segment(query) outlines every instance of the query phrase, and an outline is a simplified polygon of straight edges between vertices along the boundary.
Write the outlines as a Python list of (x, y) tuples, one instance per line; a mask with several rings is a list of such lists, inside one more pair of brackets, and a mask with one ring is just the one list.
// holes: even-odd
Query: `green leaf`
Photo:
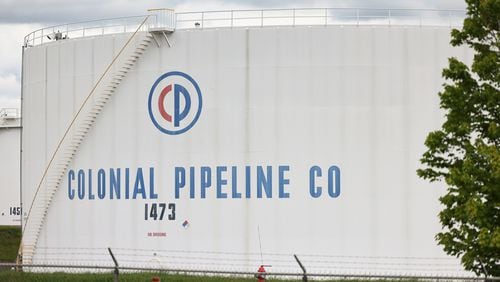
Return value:
[(422, 168), (417, 170), (418, 176), (431, 181), (446, 181), (448, 192), (439, 199), (444, 208), (438, 215), (443, 228), (436, 236), (436, 240), (448, 254), (460, 257), (465, 269), (473, 271), (479, 275), (500, 276), (500, 112), (500, 45), (498, 35), (500, 20), (500, 0), (467, 0), (467, 15), (461, 30), (453, 29), (451, 33), (451, 45), (456, 46), (466, 44), (476, 52), (471, 67), (455, 58), (450, 58), (447, 68), (443, 70), (442, 75), (447, 81), (439, 95), (441, 108), (445, 111), (445, 120), (440, 129), (429, 133), (425, 141), (426, 151), (421, 158)]

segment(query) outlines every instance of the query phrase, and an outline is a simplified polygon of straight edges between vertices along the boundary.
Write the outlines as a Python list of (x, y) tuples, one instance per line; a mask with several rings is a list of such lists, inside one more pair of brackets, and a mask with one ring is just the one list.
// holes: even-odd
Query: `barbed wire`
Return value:
[[(158, 267), (136, 266), (124, 266), (116, 267), (111, 265), (107, 266), (101, 265), (81, 264), (26, 264), (4, 263), (0, 263), (0, 268), (8, 268), (34, 272), (46, 271), (63, 270), (67, 272), (88, 272), (89, 270), (95, 272), (110, 272), (116, 269), (126, 272), (145, 272), (178, 273), (182, 273), (190, 275), (216, 275), (239, 276), (252, 276), (257, 273), (253, 271), (244, 271), (232, 270), (226, 267), (219, 267), (215, 269), (191, 268), (174, 268)], [(307, 277), (325, 278), (364, 279), (413, 279), (454, 280), (477, 281), (485, 281), (486, 279), (481, 277), (467, 276), (434, 276), (428, 275), (374, 274), (367, 273), (363, 274), (341, 273), (342, 272), (332, 273), (323, 273), (308, 273)], [(269, 276), (281, 277), (283, 278), (290, 277), (299, 277), (303, 275), (300, 271), (290, 272), (274, 272), (270, 271), (266, 273)], [(500, 277), (488, 277), (487, 281), (500, 281)]]
[[(303, 260), (308, 263), (319, 264), (351, 265), (364, 265), (362, 266), (371, 265), (376, 266), (380, 265), (403, 266), (424, 266), (434, 268), (447, 267), (454, 266), (458, 268), (453, 271), (460, 270), (460, 264), (456, 263), (453, 264), (449, 263), (443, 263), (437, 264), (433, 263), (409, 262), (387, 262), (365, 261), (352, 261), (330, 260)], [(261, 262), (259, 258), (233, 258), (211, 257), (180, 256), (170, 255), (164, 255), (156, 253), (150, 254), (122, 253), (117, 253), (118, 256), (125, 257), (156, 258), (179, 260), (180, 259), (186, 259), (198, 261), (204, 261), (206, 260), (223, 262), (228, 261)], [(63, 257), (67, 255), (78, 256), (82, 255), (104, 257), (109, 258), (109, 253), (75, 252), (43, 252), (39, 255), (51, 259), (52, 256), (61, 256)], [(288, 259), (272, 259), (272, 262), (277, 263), (290, 262), (294, 262), (293, 258)], [(77, 260), (82, 260), (81, 258), (77, 258)], [(142, 260), (134, 260), (138, 262)], [(68, 259), (66, 256), (64, 260)], [(315, 265), (311, 266), (315, 268)]]
[[(372, 256), (342, 255), (320, 254), (308, 254), (298, 253), (296, 254), (305, 257), (323, 257), (342, 258), (365, 259), (378, 259), (399, 260), (403, 259), (422, 260), (456, 260), (456, 258), (446, 257), (427, 257), (405, 256)], [(195, 253), (211, 254), (232, 255), (259, 256), (261, 255), (260, 253), (244, 252), (215, 251), (201, 250), (194, 251), (190, 250), (166, 249), (150, 249), (128, 248), (117, 248), (113, 247), (112, 250), (123, 250), (139, 252), (162, 252)], [(94, 248), (72, 247), (37, 247), (37, 249), (58, 250), (103, 250), (103, 248)], [(269, 253), (263, 252), (262, 255), (271, 256), (289, 256), (293, 254), (289, 253)]]
[[(412, 277), (416, 276), (463, 277), (474, 277), (472, 273), (464, 270), (458, 260), (454, 258), (433, 257), (391, 256), (355, 256), (328, 254), (305, 254), (297, 253), (301, 260), (310, 272), (345, 276), (358, 275), (385, 275), (400, 276), (404, 274)], [(190, 270), (202, 270), (208, 272), (212, 270), (222, 270), (232, 272), (251, 272), (262, 264), (260, 253), (250, 253), (227, 251), (193, 250), (163, 249), (125, 248), (111, 248), (121, 267), (160, 268)], [(87, 247), (46, 247), (39, 247), (33, 262), (54, 265), (73, 264), (73, 266), (94, 264), (112, 267), (113, 263), (107, 248)], [(302, 273), (292, 254), (278, 253), (268, 253), (262, 253), (266, 265), (271, 265), (276, 272), (289, 273)]]

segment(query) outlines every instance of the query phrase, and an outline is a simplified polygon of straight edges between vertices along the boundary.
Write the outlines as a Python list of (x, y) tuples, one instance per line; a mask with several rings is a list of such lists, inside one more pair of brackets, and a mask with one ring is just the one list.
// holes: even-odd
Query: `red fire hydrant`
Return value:
[(258, 270), (256, 275), (255, 276), (258, 280), (260, 282), (266, 281), (266, 269), (265, 271), (264, 265), (261, 265)]

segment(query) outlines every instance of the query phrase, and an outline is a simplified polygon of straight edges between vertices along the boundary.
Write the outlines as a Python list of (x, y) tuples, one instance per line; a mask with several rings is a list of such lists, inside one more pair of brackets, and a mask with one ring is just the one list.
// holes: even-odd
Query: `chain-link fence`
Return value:
[(482, 277), (448, 276), (426, 276), (377, 274), (360, 274), (328, 272), (316, 273), (284, 272), (274, 272), (271, 270), (264, 273), (257, 271), (250, 272), (230, 270), (187, 269), (161, 268), (122, 266), (117, 267), (86, 264), (30, 264), (18, 265), (14, 263), (0, 263), (0, 271), (19, 271), (45, 273), (59, 272), (72, 273), (106, 273), (113, 274), (117, 278), (126, 273), (135, 273), (139, 272), (150, 273), (181, 274), (186, 275), (232, 277), (244, 277), (249, 278), (263, 275), (267, 278), (271, 278), (297, 280), (307, 281), (308, 279), (321, 280), (329, 279), (334, 280), (340, 279), (343, 280), (409, 280), (414, 281), (418, 280), (429, 281), (500, 281), (500, 277), (490, 277), (486, 278)]
[[(113, 248), (39, 248), (32, 264), (22, 264), (6, 263), (0, 264), (0, 268), (33, 272), (58, 272), (81, 273), (87, 272), (104, 273), (145, 272), (158, 272), (172, 274), (232, 276), (254, 277), (264, 272), (269, 277), (277, 278), (300, 279), (312, 278), (319, 279), (392, 279), (431, 280), (462, 280), (473, 281), (486, 279), (464, 270), (457, 259), (451, 258), (411, 257), (340, 256), (330, 255), (259, 253), (246, 253), (202, 251), (167, 250)], [(491, 277), (487, 280), (494, 281), (500, 279)]]

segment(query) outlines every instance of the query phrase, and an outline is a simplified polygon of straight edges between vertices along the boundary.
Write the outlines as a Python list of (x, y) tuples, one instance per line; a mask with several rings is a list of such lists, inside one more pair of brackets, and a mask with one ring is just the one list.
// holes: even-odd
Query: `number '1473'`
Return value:
[(144, 219), (147, 220), (163, 220), (164, 218), (170, 220), (175, 220), (176, 216), (176, 205), (173, 203), (147, 203), (145, 204), (144, 215)]

